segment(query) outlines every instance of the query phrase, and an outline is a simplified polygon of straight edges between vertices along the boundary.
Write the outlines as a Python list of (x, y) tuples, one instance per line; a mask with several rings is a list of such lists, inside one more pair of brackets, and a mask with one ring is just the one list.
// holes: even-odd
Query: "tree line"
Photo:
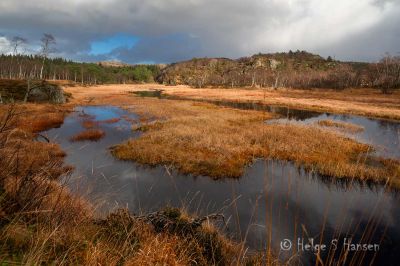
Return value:
[(384, 94), (400, 88), (400, 57), (387, 54), (377, 63), (342, 62), (335, 60), (330, 57), (326, 58), (303, 51), (298, 51), (285, 53), (259, 54), (234, 60), (225, 58), (195, 58), (191, 60), (172, 64), (165, 68), (155, 65), (133, 65), (98, 63), (80, 63), (65, 59), (51, 57), (56, 51), (56, 38), (50, 34), (44, 34), (41, 39), (40, 49), (36, 54), (26, 55), (21, 51), (28, 41), (24, 37), (17, 36), (11, 39), (10, 46), (11, 53), (0, 55), (0, 79), (41, 80), (66, 80), (88, 85), (109, 83), (158, 82), (171, 85), (183, 84), (198, 87), (212, 86), (233, 87), (282, 87), (306, 89), (311, 88), (322, 88), (341, 89), (355, 87), (367, 87), (380, 89)]
[(56, 39), (50, 34), (44, 34), (41, 40), (40, 50), (35, 54), (25, 55), (22, 51), (23, 46), (27, 43), (27, 40), (21, 37), (13, 37), (10, 43), (10, 49), (13, 53), (0, 55), (0, 78), (3, 79), (62, 80), (73, 81), (77, 83), (93, 85), (95, 84), (114, 83), (151, 82), (153, 82), (160, 72), (160, 67), (157, 65), (132, 65), (111, 66), (99, 63), (83, 63), (75, 62), (61, 58), (54, 58), (50, 56), (55, 52)]
[(8, 79), (59, 80), (64, 80), (73, 81), (77, 83), (93, 85), (97, 84), (114, 83), (150, 82), (154, 82), (155, 77), (159, 74), (161, 68), (156, 65), (145, 65), (123, 66), (119, 67), (113, 66), (105, 66), (101, 64), (91, 63), (79, 63), (61, 58), (48, 58), (43, 63), (43, 57), (36, 55), (6, 55), (2, 54), (0, 57), (0, 79)]

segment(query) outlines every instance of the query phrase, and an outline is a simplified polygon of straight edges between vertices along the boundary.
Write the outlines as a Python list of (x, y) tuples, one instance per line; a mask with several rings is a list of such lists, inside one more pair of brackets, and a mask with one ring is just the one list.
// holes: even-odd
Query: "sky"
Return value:
[(53, 34), (57, 41), (55, 55), (73, 60), (91, 62), (109, 60), (116, 60), (128, 63), (170, 63), (197, 57), (220, 57), (237, 58), (258, 53), (281, 52), (292, 50), (304, 50), (324, 56), (331, 56), (339, 60), (364, 61), (376, 61), (387, 53), (400, 56), (400, 0), (145, 0), (28, 0), (0, 0), (0, 53), (11, 53), (10, 40), (15, 36), (25, 37), (29, 42), (20, 49), (24, 53), (38, 53), (43, 32)]

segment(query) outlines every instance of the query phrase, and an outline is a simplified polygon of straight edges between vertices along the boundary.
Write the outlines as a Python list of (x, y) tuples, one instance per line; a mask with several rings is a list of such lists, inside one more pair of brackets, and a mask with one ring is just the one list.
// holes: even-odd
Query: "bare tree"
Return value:
[(17, 55), (18, 53), (18, 48), (22, 45), (26, 44), (27, 43), (27, 39), (24, 38), (19, 36), (14, 36), (11, 41), (11, 44), (14, 55)]
[(400, 57), (394, 56), (387, 54), (384, 58), (380, 60), (380, 62), (376, 64), (376, 70), (374, 84), (375, 87), (379, 87), (384, 94), (388, 94), (393, 89), (400, 87)]
[[(19, 50), (18, 49), (23, 45), (27, 43), (27, 39), (24, 38), (20, 36), (14, 36), (11, 41), (11, 47), (13, 51), (14, 56), (16, 56), (19, 54)], [(21, 78), (22, 76), (22, 67), (20, 63), (18, 61), (19, 61), (17, 57), (17, 64), (19, 65), (19, 71), (18, 78)], [(10, 79), (11, 77), (11, 69), (10, 71)], [(14, 78), (16, 75), (16, 73), (14, 73)]]
[(42, 57), (43, 58), (42, 63), (40, 74), (40, 79), (43, 79), (43, 71), (45, 60), (47, 59), (50, 54), (54, 52), (54, 48), (52, 47), (56, 44), (56, 40), (55, 37), (51, 34), (49, 34), (45, 33), (42, 38), (41, 41), (41, 49), (40, 54)]

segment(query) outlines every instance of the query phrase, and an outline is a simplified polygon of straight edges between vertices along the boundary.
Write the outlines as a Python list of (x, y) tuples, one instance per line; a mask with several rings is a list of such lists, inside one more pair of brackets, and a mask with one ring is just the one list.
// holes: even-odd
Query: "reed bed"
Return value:
[(238, 102), (256, 102), (268, 105), (280, 106), (284, 106), (296, 109), (304, 109), (314, 111), (327, 112), (345, 114), (352, 114), (370, 117), (396, 120), (400, 120), (400, 92), (397, 91), (390, 95), (382, 94), (379, 90), (358, 88), (341, 90), (319, 89), (302, 90), (285, 88), (280, 88), (276, 90), (272, 88), (236, 88), (232, 89), (222, 88), (205, 88), (197, 89), (182, 85), (178, 86), (166, 86), (158, 84), (123, 84), (119, 85), (103, 85), (92, 87), (70, 87), (65, 89), (69, 92), (73, 93), (74, 97), (73, 101), (80, 103), (90, 98), (94, 100), (90, 102), (105, 103), (119, 105), (133, 101), (128, 95), (135, 91), (142, 91), (146, 90), (151, 91), (155, 89), (162, 90), (166, 95), (192, 99), (215, 100)]
[(104, 137), (105, 136), (105, 132), (103, 130), (97, 129), (88, 129), (76, 134), (69, 139), (73, 142), (82, 141), (98, 141)]
[[(95, 206), (90, 205), (85, 199), (72, 194), (60, 180), (68, 180), (68, 176), (72, 168), (64, 165), (64, 153), (57, 144), (35, 141), (35, 133), (26, 130), (25, 123), (20, 124), (19, 113), (9, 109), (0, 111), (0, 260), (3, 264), (36, 265), (42, 264), (93, 265), (193, 265), (215, 265), (246, 264), (248, 258), (238, 255), (239, 245), (226, 238), (211, 225), (199, 224), (192, 228), (193, 218), (178, 209), (165, 209), (160, 211), (158, 223), (148, 221), (143, 218), (148, 216), (133, 216), (123, 209), (114, 212), (105, 217), (98, 218), (95, 212)], [(167, 219), (168, 230), (158, 225)], [(24, 119), (34, 118), (26, 114)], [(262, 261), (256, 260), (256, 264), (261, 265)]]
[(283, 160), (293, 161), (311, 171), (336, 178), (354, 178), (384, 182), (389, 178), (392, 185), (398, 185), (400, 173), (398, 162), (374, 157), (369, 154), (374, 150), (370, 146), (356, 142), (337, 133), (315, 127), (286, 124), (267, 124), (263, 121), (272, 118), (272, 114), (254, 111), (223, 108), (210, 104), (187, 101), (180, 101), (149, 99), (142, 98), (135, 101), (131, 108), (143, 116), (151, 117), (159, 119), (134, 128), (145, 132), (137, 139), (133, 139), (112, 148), (113, 154), (120, 159), (131, 160), (144, 164), (153, 165), (172, 165), (180, 171), (187, 174), (212, 176), (217, 179), (227, 177), (240, 177), (243, 173), (244, 167), (257, 158), (272, 158)]
[(83, 122), (81, 123), (84, 128), (87, 129), (92, 129), (98, 126), (99, 123), (97, 121), (89, 120), (83, 120), (85, 121), (81, 121)]
[(110, 118), (112, 119), (103, 120), (99, 121), (99, 123), (112, 124), (117, 123), (122, 119), (120, 118)]
[(358, 133), (364, 131), (364, 127), (350, 123), (346, 122), (329, 120), (320, 120), (315, 123), (320, 126), (327, 127), (337, 128), (337, 129), (352, 133)]

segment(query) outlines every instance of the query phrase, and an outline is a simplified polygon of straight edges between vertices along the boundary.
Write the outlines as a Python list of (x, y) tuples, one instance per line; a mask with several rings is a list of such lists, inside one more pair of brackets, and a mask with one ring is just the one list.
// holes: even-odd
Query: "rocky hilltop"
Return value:
[(366, 63), (342, 62), (334, 60), (330, 57), (326, 58), (303, 51), (290, 52), (286, 53), (258, 54), (248, 57), (240, 58), (235, 60), (226, 58), (195, 58), (191, 60), (172, 64), (162, 70), (157, 79), (160, 83), (171, 85), (179, 85), (183, 84), (197, 87), (212, 86), (235, 87), (251, 86), (266, 87), (279, 87), (283, 86), (287, 87), (306, 88), (312, 87), (343, 88), (353, 86), (359, 86), (371, 83), (372, 77), (370, 77), (371, 68), (370, 64)]

